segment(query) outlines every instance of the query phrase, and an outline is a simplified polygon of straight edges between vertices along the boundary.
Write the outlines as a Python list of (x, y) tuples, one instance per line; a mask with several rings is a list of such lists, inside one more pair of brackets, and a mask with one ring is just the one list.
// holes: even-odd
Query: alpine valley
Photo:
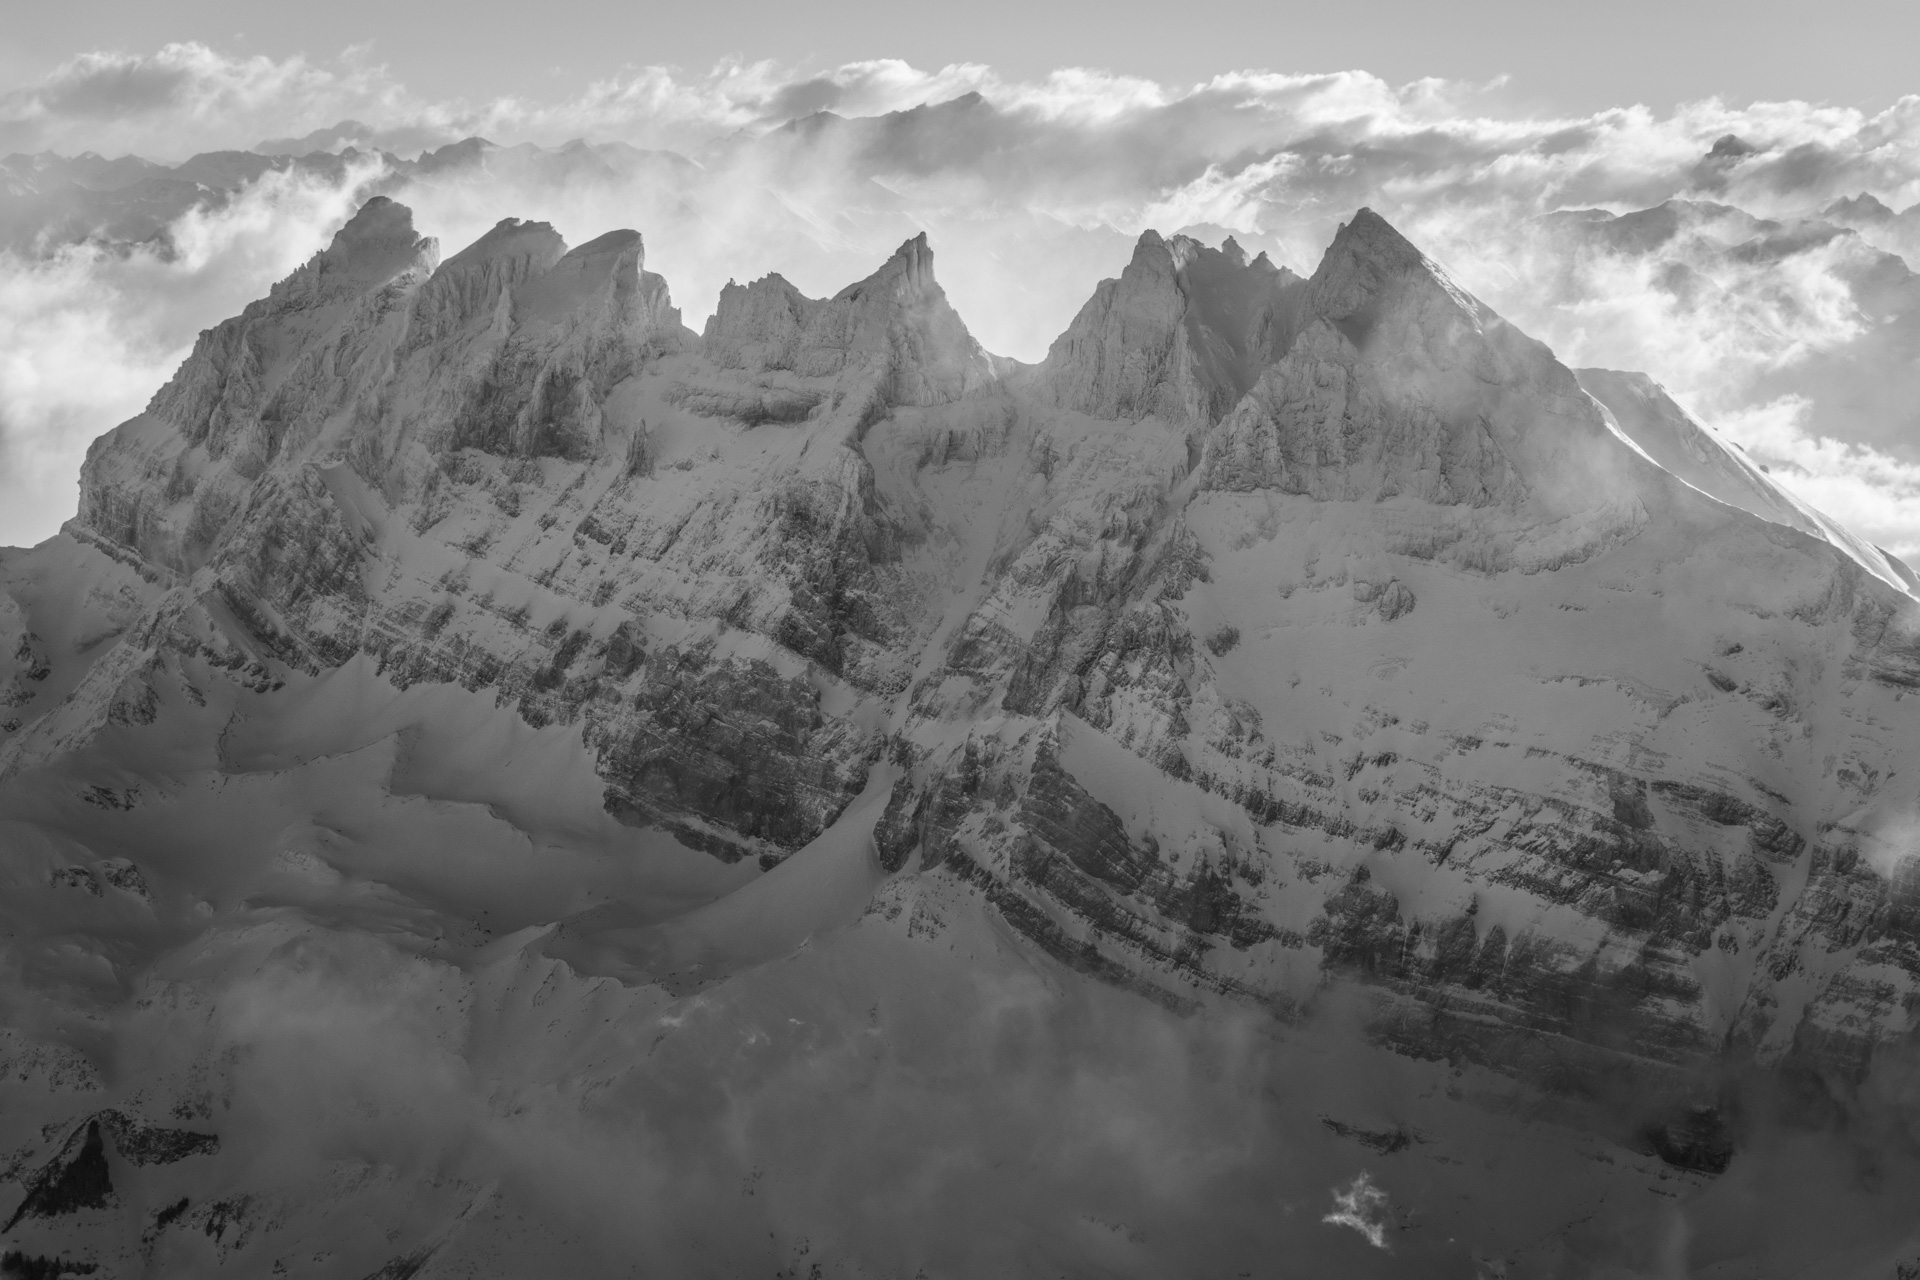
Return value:
[(830, 299), (807, 298), (778, 275), (727, 286), (702, 334), (688, 330), (632, 230), (569, 248), (549, 225), (508, 219), (445, 261), (402, 204), (373, 197), (316, 257), (201, 340), (146, 411), (92, 445), (77, 518), (37, 548), (0, 551), (0, 1162), (8, 1274), (117, 1276), (596, 1277), (1910, 1276), (1920, 1271), (1914, 1039), (1920, 1010), (1920, 620), (1910, 569), (1795, 498), (1643, 375), (1563, 366), (1367, 209), (1345, 223), (1308, 279), (1225, 244), (1148, 233), (1034, 366), (986, 353), (945, 299), (924, 235)]

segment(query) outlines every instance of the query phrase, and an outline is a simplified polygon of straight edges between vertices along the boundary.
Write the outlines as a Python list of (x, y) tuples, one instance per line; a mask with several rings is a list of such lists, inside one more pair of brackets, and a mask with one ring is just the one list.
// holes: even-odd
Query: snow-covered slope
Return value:
[[(1148, 234), (1037, 367), (989, 356), (946, 301), (924, 236), (828, 300), (773, 277), (727, 288), (704, 335), (687, 331), (632, 231), (569, 250), (549, 227), (509, 220), (443, 263), (400, 205), (372, 200), (315, 260), (203, 340), (171, 384), (89, 453), (80, 516), (47, 545), (0, 555), (0, 810), (19, 1077), (14, 1240), (137, 1274), (306, 1274), (739, 1273), (761, 1265), (863, 1274), (1162, 1274), (1201, 1258), (1224, 1274), (1285, 1250), (1309, 1269), (1658, 1266), (1669, 1177), (1746, 1259), (1820, 1215), (1812, 1198), (1756, 1235), (1699, 1180), (1767, 1142), (1720, 1093), (1750, 1069), (1847, 1093), (1916, 1029), (1920, 928), (1910, 906), (1920, 613), (1891, 563), (1746, 468), (1647, 383), (1563, 366), (1365, 209), (1304, 281), (1238, 251)], [(1328, 1185), (1374, 1168), (1399, 1202), (1394, 1256), (1319, 1222)], [(1845, 1237), (1860, 1275), (1911, 1245), (1903, 1217), (1870, 1217)]]
[(1802, 501), (1772, 480), (1766, 469), (1750, 460), (1738, 446), (1731, 446), (1674, 401), (1664, 388), (1643, 374), (1600, 369), (1576, 370), (1581, 386), (1609, 410), (1615, 425), (1660, 466), (1712, 497), (1773, 522), (1791, 527), (1836, 545), (1880, 579), (1904, 591), (1916, 586), (1913, 572), (1902, 561), (1845, 529), (1840, 523)]

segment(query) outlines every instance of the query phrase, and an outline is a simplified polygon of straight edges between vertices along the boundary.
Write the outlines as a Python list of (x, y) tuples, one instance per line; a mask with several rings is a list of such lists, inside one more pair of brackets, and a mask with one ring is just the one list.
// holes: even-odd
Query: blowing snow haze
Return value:
[(1881, 110), (1711, 101), (1547, 119), (1494, 112), (1486, 87), (1244, 72), (1181, 87), (1083, 70), (1020, 81), (976, 65), (627, 71), (566, 100), (427, 101), (368, 63), (241, 57), (183, 44), (77, 58), (1, 96), (0, 536), (0, 647), (0, 1275), (135, 1277), (1789, 1277), (1888, 1280), (1919, 1274), (1920, 752), (1920, 420), (1920, 98)]

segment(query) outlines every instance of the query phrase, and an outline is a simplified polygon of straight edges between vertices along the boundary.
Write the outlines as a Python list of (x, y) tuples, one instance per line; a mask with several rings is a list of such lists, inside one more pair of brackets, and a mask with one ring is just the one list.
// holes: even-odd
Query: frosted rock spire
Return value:
[(1063, 335), (1052, 345), (1037, 380), (1053, 402), (1095, 416), (1134, 418), (1156, 415), (1170, 423), (1211, 422), (1227, 412), (1251, 386), (1261, 369), (1290, 343), (1297, 320), (1301, 281), (1262, 255), (1249, 264), (1237, 243), (1215, 250), (1184, 236), (1165, 238), (1151, 229), (1141, 235), (1131, 260), (1118, 279), (1103, 280)]
[(705, 330), (706, 351), (720, 365), (750, 371), (785, 371), (804, 377), (827, 377), (864, 367), (880, 378), (888, 404), (932, 404), (947, 401), (995, 380), (994, 365), (951, 307), (933, 272), (933, 254), (924, 231), (905, 242), (874, 274), (823, 300), (809, 299), (780, 275), (768, 275), (744, 287), (729, 281)]
[(1404, 494), (1437, 504), (1514, 505), (1536, 496), (1561, 512), (1629, 496), (1642, 461), (1610, 434), (1598, 408), (1545, 346), (1525, 336), (1451, 281), (1447, 274), (1371, 210), (1362, 209), (1339, 232), (1307, 286), (1299, 335), (1209, 440), (1203, 466), (1208, 484), (1229, 489), (1272, 487), (1325, 499), (1376, 500)]

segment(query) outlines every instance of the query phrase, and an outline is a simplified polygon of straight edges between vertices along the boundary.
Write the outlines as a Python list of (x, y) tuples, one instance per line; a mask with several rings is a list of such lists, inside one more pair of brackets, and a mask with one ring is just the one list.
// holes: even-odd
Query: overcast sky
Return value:
[(826, 69), (850, 61), (895, 57), (929, 69), (956, 62), (987, 63), (1010, 77), (1034, 78), (1066, 65), (1098, 68), (1162, 81), (1191, 82), (1243, 67), (1312, 72), (1364, 69), (1396, 84), (1427, 77), (1484, 82), (1505, 76), (1503, 107), (1566, 114), (1640, 102), (1659, 110), (1714, 95), (1738, 103), (1789, 98), (1862, 107), (1881, 106), (1915, 88), (1920, 25), (1913, 0), (1749, 0), (1626, 0), (1580, 5), (1523, 0), (1375, 0), (1371, 3), (1274, 3), (1270, 0), (1190, 0), (1178, 5), (1090, 5), (998, 0), (936, 5), (843, 0), (825, 6), (766, 0), (727, 3), (609, 4), (602, 0), (481, 0), (454, 6), (347, 0), (315, 4), (262, 4), (255, 0), (169, 0), (165, 3), (81, 2), (11, 5), (0, 53), (0, 81), (26, 83), (83, 49), (148, 50), (170, 42), (195, 41), (239, 53), (333, 59), (351, 45), (428, 97), (553, 96), (634, 65), (661, 64), (702, 71), (726, 56)]

